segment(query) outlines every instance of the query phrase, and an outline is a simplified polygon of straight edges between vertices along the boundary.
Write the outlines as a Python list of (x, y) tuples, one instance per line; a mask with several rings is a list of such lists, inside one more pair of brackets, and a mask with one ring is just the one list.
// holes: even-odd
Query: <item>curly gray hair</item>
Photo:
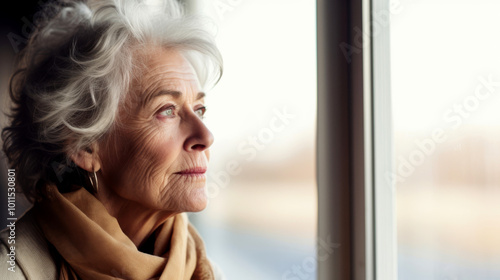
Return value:
[(222, 74), (222, 59), (210, 33), (205, 30), (199, 18), (185, 15), (181, 5), (175, 0), (152, 1), (142, 0), (100, 0), (83, 2), (77, 1), (55, 2), (44, 7), (44, 15), (31, 36), (25, 49), (19, 54), (15, 71), (10, 82), (10, 95), (13, 102), (10, 125), (2, 130), (3, 148), (11, 167), (18, 170), (18, 182), (27, 198), (32, 201), (43, 195), (42, 186), (52, 182), (62, 188), (61, 165), (65, 171), (70, 164), (69, 155), (88, 148), (112, 129), (115, 122), (115, 116), (133, 78), (134, 68), (138, 67), (138, 61), (134, 59), (134, 51), (153, 45), (178, 49), (194, 67), (202, 87), (218, 82)]

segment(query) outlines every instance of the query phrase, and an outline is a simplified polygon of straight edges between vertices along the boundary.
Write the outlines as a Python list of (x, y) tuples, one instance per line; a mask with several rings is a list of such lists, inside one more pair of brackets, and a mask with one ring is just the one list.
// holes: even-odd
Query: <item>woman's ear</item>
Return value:
[(95, 172), (99, 170), (100, 170), (100, 165), (101, 165), (99, 157), (97, 151), (97, 145), (93, 145), (91, 146), (93, 147), (80, 150), (76, 153), (71, 155), (70, 157), (75, 164), (81, 168), (89, 172)]

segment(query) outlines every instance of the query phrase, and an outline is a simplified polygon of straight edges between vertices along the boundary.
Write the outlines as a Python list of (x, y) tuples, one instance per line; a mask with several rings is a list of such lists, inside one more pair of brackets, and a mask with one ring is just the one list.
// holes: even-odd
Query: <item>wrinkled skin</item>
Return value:
[(207, 205), (205, 172), (209, 157), (209, 148), (213, 141), (213, 136), (203, 122), (204, 106), (204, 95), (201, 91), (197, 77), (192, 67), (184, 57), (176, 50), (155, 47), (141, 52), (136, 59), (140, 59), (143, 66), (136, 71), (130, 90), (119, 110), (117, 125), (99, 144), (100, 169), (97, 173), (99, 181), (99, 190), (97, 196), (112, 215), (116, 217), (123, 230), (138, 247), (166, 218), (176, 213), (202, 211)]

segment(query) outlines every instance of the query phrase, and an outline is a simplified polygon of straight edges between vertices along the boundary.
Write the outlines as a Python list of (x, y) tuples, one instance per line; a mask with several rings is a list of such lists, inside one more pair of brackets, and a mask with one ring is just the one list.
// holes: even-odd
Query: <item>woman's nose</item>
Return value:
[(185, 151), (203, 151), (207, 149), (211, 146), (214, 141), (214, 136), (206, 126), (202, 120), (197, 116), (195, 116), (190, 123), (192, 123), (188, 127), (189, 131), (188, 135), (189, 135), (185, 142), (184, 147)]

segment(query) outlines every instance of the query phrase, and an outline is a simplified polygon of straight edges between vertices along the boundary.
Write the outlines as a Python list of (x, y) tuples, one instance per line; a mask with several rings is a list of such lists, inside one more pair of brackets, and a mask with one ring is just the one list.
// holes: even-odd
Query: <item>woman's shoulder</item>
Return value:
[(0, 232), (0, 275), (9, 275), (9, 279), (27, 279), (34, 280), (41, 279), (48, 280), (57, 278), (57, 272), (56, 265), (50, 252), (49, 244), (43, 235), (34, 218), (33, 210), (31, 209), (16, 221), (8, 221), (7, 228)]

